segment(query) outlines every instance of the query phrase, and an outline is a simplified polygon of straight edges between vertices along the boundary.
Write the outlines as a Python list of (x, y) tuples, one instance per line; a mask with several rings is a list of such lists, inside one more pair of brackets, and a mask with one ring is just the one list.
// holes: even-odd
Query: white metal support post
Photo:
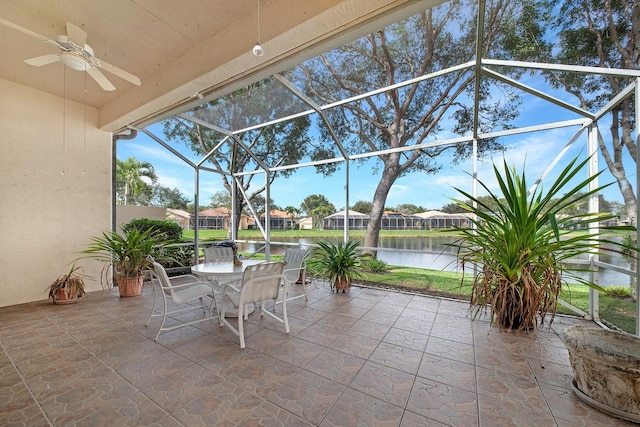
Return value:
[(343, 233), (344, 233), (343, 239), (345, 243), (349, 240), (349, 222), (348, 224), (349, 218), (349, 178), (350, 180), (349, 167), (350, 161), (346, 159), (345, 164), (345, 172), (346, 170), (345, 177), (345, 203), (346, 209), (345, 207), (344, 222), (344, 229)]
[[(637, 152), (636, 159), (639, 159), (638, 155), (640, 155), (640, 130), (638, 126), (637, 116), (640, 109), (640, 78), (636, 78), (635, 85), (635, 101), (636, 123), (636, 150)], [(640, 295), (640, 258), (635, 258), (635, 275), (636, 279), (635, 288), (636, 296)], [(640, 164), (636, 160), (636, 206), (640, 198)], [(635, 325), (635, 332), (636, 336), (640, 336), (640, 304), (636, 302)], [(640, 219), (640, 209), (636, 207), (636, 219), (634, 217), (636, 230), (636, 247), (640, 242), (640, 233), (639, 229)]]
[(270, 171), (267, 169), (265, 169), (265, 231), (265, 240), (266, 244), (265, 247), (265, 257), (267, 261), (270, 261), (270, 248), (271, 244), (270, 237), (270, 226), (271, 216), (270, 212), (271, 208), (270, 201)]
[(194, 184), (195, 189), (194, 196), (194, 265), (197, 265), (199, 262), (199, 202), (199, 175), (200, 171), (199, 167), (194, 168), (195, 173)]
[[(588, 167), (588, 176), (591, 177), (598, 173), (598, 162), (597, 127), (593, 124), (587, 128), (587, 149), (589, 158)], [(599, 320), (599, 292), (591, 288), (589, 290), (589, 313), (594, 320)], [(589, 274), (589, 281), (598, 284), (597, 268), (594, 262), (598, 260), (598, 254), (594, 251), (589, 252), (589, 266), (592, 271)], [(596, 193), (590, 196), (588, 203), (588, 213), (599, 212), (599, 195)], [(595, 234), (599, 232), (599, 224), (595, 223), (589, 223), (589, 234)], [(598, 186), (598, 178), (595, 179), (589, 183), (589, 191), (595, 190)]]

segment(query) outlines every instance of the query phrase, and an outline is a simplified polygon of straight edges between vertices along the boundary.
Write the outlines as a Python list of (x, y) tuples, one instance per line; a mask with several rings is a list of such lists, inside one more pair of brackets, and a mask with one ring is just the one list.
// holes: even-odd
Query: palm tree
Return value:
[[(157, 180), (153, 165), (148, 162), (141, 162), (132, 157), (124, 161), (116, 158), (116, 192), (119, 193), (119, 198), (125, 206), (131, 201), (136, 202), (140, 202), (139, 198), (147, 192), (151, 195), (151, 188), (150, 184), (154, 184)], [(142, 178), (146, 178), (152, 182), (148, 183)]]
[(291, 229), (295, 228), (294, 227), (294, 218), (295, 216), (300, 214), (301, 212), (301, 210), (293, 206), (286, 206), (284, 210), (290, 215), (291, 221)]

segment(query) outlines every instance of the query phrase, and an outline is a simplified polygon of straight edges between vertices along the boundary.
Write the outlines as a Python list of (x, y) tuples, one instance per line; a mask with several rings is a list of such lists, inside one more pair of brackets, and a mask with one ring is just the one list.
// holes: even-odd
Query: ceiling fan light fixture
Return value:
[(257, 44), (253, 47), (252, 51), (255, 56), (260, 57), (264, 55), (264, 51), (263, 47), (259, 44)]
[(262, 46), (260, 44), (260, 0), (258, 0), (257, 3), (257, 41), (255, 46), (253, 47), (252, 52), (256, 57), (262, 57), (264, 54), (264, 50)]
[(78, 54), (74, 52), (62, 52), (59, 56), (61, 62), (65, 65), (72, 69), (79, 71), (85, 71), (91, 68), (89, 64), (85, 58)]

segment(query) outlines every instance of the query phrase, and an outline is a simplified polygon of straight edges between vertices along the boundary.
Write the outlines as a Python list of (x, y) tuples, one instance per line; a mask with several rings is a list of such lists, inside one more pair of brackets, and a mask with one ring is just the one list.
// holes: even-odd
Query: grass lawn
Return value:
[[(599, 297), (599, 306), (600, 318), (608, 322), (629, 333), (635, 333), (635, 316), (636, 304), (631, 298), (615, 298), (600, 294)], [(561, 298), (572, 305), (584, 311), (588, 311), (588, 287), (581, 285), (573, 285), (563, 292)], [(559, 306), (558, 312), (563, 313), (572, 314), (569, 309)]]

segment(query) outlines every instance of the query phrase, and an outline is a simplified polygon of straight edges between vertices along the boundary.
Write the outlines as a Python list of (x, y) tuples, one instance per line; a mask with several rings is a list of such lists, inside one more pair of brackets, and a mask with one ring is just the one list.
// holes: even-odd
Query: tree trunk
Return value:
[[(381, 218), (383, 214), (386, 201), (389, 191), (399, 175), (400, 171), (398, 164), (400, 156), (398, 153), (393, 153), (384, 159), (385, 166), (383, 170), (382, 176), (375, 190), (370, 217), (364, 241), (364, 247), (377, 247), (379, 240), (379, 234), (381, 227)], [(373, 250), (367, 250), (363, 253), (375, 256), (376, 252)]]

